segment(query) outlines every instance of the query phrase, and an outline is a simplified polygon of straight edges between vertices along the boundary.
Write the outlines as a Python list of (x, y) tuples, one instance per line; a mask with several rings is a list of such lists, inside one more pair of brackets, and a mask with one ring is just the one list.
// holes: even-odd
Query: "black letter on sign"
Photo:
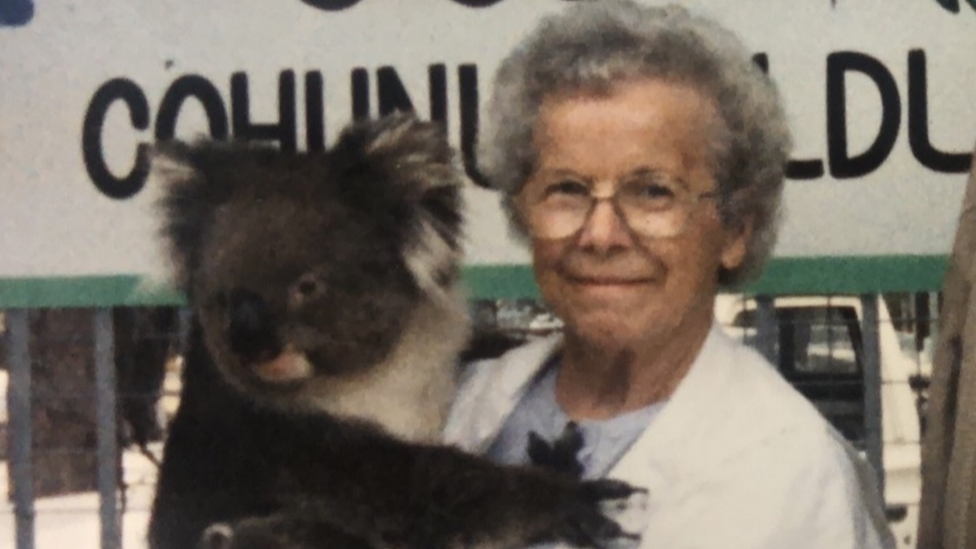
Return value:
[(223, 140), (228, 137), (228, 120), (226, 110), (219, 92), (214, 85), (205, 78), (197, 75), (185, 75), (173, 82), (167, 90), (162, 100), (156, 117), (155, 136), (157, 140), (169, 140), (174, 137), (176, 125), (181, 107), (188, 98), (193, 97), (197, 99), (204, 108), (208, 121), (211, 138)]
[(468, 7), (476, 8), (480, 8), (489, 7), (501, 1), (502, 0), (454, 0), (454, 2), (462, 5)]
[(478, 185), (486, 188), (490, 186), (488, 181), (477, 169), (476, 150), (479, 128), (479, 94), (477, 65), (467, 64), (459, 66), (458, 73), (460, 100), (460, 146), (462, 153), (463, 162), (467, 175)]
[(910, 50), (908, 57), (908, 131), (910, 147), (914, 157), (924, 166), (936, 172), (953, 173), (964, 173), (969, 170), (971, 162), (971, 153), (948, 153), (937, 150), (930, 141), (928, 121), (927, 80), (926, 59), (923, 50)]
[(824, 174), (824, 168), (822, 160), (816, 159), (795, 160), (791, 159), (787, 163), (785, 174), (786, 178), (797, 180), (809, 180), (821, 178)]
[(368, 71), (364, 68), (354, 68), (351, 74), (352, 115), (354, 120), (361, 120), (370, 117), (370, 91)]
[[(818, 179), (824, 175), (824, 168), (822, 160), (814, 159), (795, 160), (791, 159), (787, 163), (785, 174), (787, 178), (798, 180)], [(768, 76), (769, 72), (769, 61), (767, 53), (757, 53), (752, 56), (752, 61), (762, 72)]]
[(301, 0), (306, 4), (315, 8), (327, 11), (338, 11), (343, 10), (356, 4), (361, 0)]
[[(827, 61), (827, 117), (828, 153), (831, 175), (838, 179), (859, 177), (874, 171), (886, 160), (896, 142), (900, 121), (900, 97), (894, 78), (881, 62), (870, 56), (855, 52), (837, 52), (829, 55)], [(878, 88), (882, 102), (882, 117), (879, 133), (872, 145), (864, 152), (856, 156), (848, 156), (845, 76), (848, 71), (857, 71), (869, 77)]]
[(765, 53), (757, 53), (752, 56), (752, 61), (763, 73), (768, 75), (769, 71), (769, 64), (768, 55)]
[(126, 199), (136, 194), (144, 186), (149, 167), (148, 154), (148, 146), (144, 143), (138, 145), (134, 166), (124, 178), (117, 178), (110, 172), (103, 156), (102, 131), (106, 115), (111, 105), (117, 100), (124, 101), (129, 109), (130, 120), (134, 128), (140, 130), (148, 129), (150, 122), (150, 110), (147, 98), (138, 85), (129, 79), (117, 78), (104, 83), (95, 93), (88, 107), (83, 121), (82, 136), (83, 159), (89, 176), (99, 190), (107, 196), (114, 199)]
[(280, 142), (282, 151), (293, 152), (297, 149), (296, 109), (295, 98), (295, 76), (293, 71), (284, 71), (279, 75), (278, 94), (279, 119), (277, 124), (255, 124), (250, 121), (250, 102), (247, 75), (242, 72), (234, 73), (231, 78), (232, 118), (235, 137), (250, 140), (276, 140)]
[(414, 108), (411, 100), (399, 77), (394, 68), (388, 66), (377, 69), (377, 78), (379, 109), (380, 116), (384, 116), (396, 111), (413, 112)]
[(447, 130), (448, 118), (447, 77), (446, 68), (444, 64), (436, 64), (428, 66), (429, 99), (430, 103), (430, 120), (440, 122)]
[(948, 11), (952, 13), (959, 13), (960, 9), (959, 0), (937, 0), (941, 7)]
[(325, 126), (326, 120), (324, 100), (323, 96), (324, 90), (324, 80), (320, 71), (308, 71), (305, 76), (306, 127), (306, 143), (309, 151), (321, 151), (325, 149)]

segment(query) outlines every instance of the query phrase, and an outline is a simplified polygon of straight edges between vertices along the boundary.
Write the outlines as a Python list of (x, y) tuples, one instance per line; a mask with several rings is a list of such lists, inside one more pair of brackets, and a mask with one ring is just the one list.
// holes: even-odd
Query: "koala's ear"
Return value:
[(234, 179), (231, 175), (237, 155), (232, 144), (199, 140), (192, 143), (173, 141), (157, 143), (152, 149), (150, 177), (163, 187), (160, 200), (156, 206), (161, 218), (160, 235), (167, 249), (173, 271), (172, 276), (179, 289), (188, 292), (192, 286), (192, 273), (196, 272), (200, 264), (203, 246), (217, 208), (228, 200), (234, 187)]
[(405, 235), (401, 254), (405, 263), (413, 275), (419, 287), (428, 292), (439, 294), (448, 289), (457, 276), (462, 256), (461, 198), (459, 186), (435, 186), (424, 191), (416, 216), (412, 220), (412, 228)]
[[(384, 189), (371, 188), (366, 190), (373, 195), (377, 191), (392, 191), (417, 201), (426, 188), (448, 184), (458, 184), (458, 174), (454, 165), (454, 151), (448, 142), (445, 130), (440, 124), (420, 120), (410, 113), (396, 112), (380, 119), (358, 122), (344, 129), (331, 153), (332, 159), (343, 172), (390, 176), (401, 175), (411, 177), (392, 177)], [(343, 181), (348, 185), (350, 191), (359, 184), (349, 177)]]
[(388, 222), (387, 230), (400, 236), (401, 255), (420, 288), (429, 292), (442, 292), (454, 280), (460, 259), (462, 232), (462, 210), (461, 189), (467, 179), (442, 126), (437, 123), (422, 121), (411, 114), (396, 113), (380, 119), (354, 124), (343, 131), (331, 154), (345, 176), (340, 177), (341, 191), (351, 202), (368, 214)]

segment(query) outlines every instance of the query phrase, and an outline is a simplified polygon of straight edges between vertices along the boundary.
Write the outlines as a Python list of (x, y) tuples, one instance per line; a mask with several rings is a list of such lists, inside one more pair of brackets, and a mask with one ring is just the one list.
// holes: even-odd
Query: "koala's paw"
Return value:
[(258, 519), (248, 519), (235, 523), (215, 523), (205, 529), (200, 538), (198, 545), (198, 549), (283, 549), (290, 546), (281, 536), (277, 535), (269, 521)]
[(552, 442), (548, 442), (535, 432), (530, 432), (527, 448), (528, 456), (534, 465), (546, 468), (556, 472), (567, 474), (573, 478), (581, 478), (585, 466), (578, 460), (578, 454), (584, 444), (583, 436), (575, 422), (569, 422), (559, 437)]
[(645, 516), (647, 493), (645, 489), (635, 487), (620, 481), (608, 479), (581, 482), (576, 498), (566, 504), (570, 506), (558, 536), (572, 545), (600, 549), (619, 549), (636, 546), (643, 528), (642, 520)]
[(198, 545), (198, 549), (231, 549), (233, 546), (234, 531), (232, 526), (227, 523), (215, 523), (204, 530), (200, 538)]
[(212, 524), (203, 533), (198, 544), (199, 549), (313, 549), (330, 548), (353, 549), (376, 549), (368, 541), (334, 526), (322, 517), (282, 512), (266, 516), (249, 517), (230, 523), (225, 522)]

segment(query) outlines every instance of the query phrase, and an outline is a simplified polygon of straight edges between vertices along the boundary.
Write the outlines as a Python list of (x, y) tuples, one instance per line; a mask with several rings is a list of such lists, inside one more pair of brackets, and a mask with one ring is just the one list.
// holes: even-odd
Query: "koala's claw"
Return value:
[(624, 534), (619, 524), (599, 513), (585, 512), (578, 517), (578, 522), (571, 525), (563, 537), (567, 542), (578, 547), (590, 547), (600, 549), (605, 549), (606, 542)]
[(597, 502), (602, 502), (608, 500), (625, 500), (638, 493), (647, 493), (646, 489), (634, 486), (622, 481), (611, 479), (601, 479), (599, 480), (587, 481), (582, 484), (581, 488), (584, 498), (590, 501)]
[(627, 513), (635, 508), (643, 508), (645, 497), (635, 498), (631, 496), (647, 494), (647, 490), (620, 481), (609, 479), (602, 479), (584, 482), (580, 485), (579, 498), (566, 523), (566, 530), (559, 536), (569, 543), (578, 547), (588, 547), (598, 549), (608, 549), (619, 546), (619, 542), (632, 542), (640, 539), (640, 535), (630, 530), (630, 523), (625, 530), (618, 518), (626, 518)]

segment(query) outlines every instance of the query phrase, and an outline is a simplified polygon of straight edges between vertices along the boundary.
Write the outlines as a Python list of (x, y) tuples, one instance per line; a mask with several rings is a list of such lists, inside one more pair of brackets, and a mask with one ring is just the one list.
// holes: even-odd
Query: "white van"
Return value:
[[(864, 449), (864, 405), (863, 350), (861, 329), (862, 305), (860, 298), (853, 296), (832, 297), (776, 297), (773, 302), (778, 336), (773, 343), (778, 361), (777, 367), (784, 377), (809, 399), (833, 425), (859, 448)], [(930, 376), (930, 365), (924, 366), (903, 350), (884, 300), (878, 298), (878, 333), (880, 349), (883, 459), (885, 483), (885, 498), (890, 523), (901, 547), (913, 547), (920, 494), (920, 425), (916, 396), (909, 383), (913, 375)], [(716, 302), (716, 317), (730, 335), (750, 345), (758, 347), (755, 300), (744, 296), (721, 295)]]

